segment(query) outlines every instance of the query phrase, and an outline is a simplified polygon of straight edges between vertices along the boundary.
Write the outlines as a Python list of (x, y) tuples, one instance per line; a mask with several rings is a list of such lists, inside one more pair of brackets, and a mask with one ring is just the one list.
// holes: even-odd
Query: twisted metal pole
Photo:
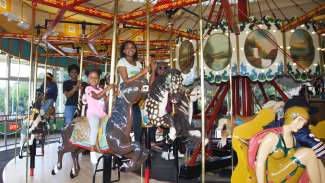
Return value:
[(203, 48), (203, 13), (202, 0), (200, 0), (199, 3), (200, 11), (199, 28), (200, 32), (199, 37), (200, 35), (200, 50), (199, 54), (200, 62), (200, 70), (201, 98), (201, 144), (202, 142), (201, 151), (201, 182), (204, 183), (205, 183), (205, 100), (204, 81), (204, 67)]

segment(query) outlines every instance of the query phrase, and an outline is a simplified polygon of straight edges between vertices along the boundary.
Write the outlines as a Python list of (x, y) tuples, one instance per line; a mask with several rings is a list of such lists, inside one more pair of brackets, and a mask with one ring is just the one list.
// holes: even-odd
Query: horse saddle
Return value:
[(47, 118), (54, 117), (55, 117), (56, 111), (55, 107), (51, 106), (52, 107), (49, 107), (47, 114), (46, 112), (46, 116)]
[(89, 123), (87, 117), (78, 117), (73, 120), (74, 128), (71, 136), (70, 141), (73, 145), (78, 146), (78, 147), (90, 150), (94, 150), (101, 153), (104, 153), (109, 151), (109, 149), (106, 138), (106, 127), (108, 119), (108, 116), (106, 116), (100, 120), (98, 133), (96, 143), (96, 149), (91, 149), (93, 148), (90, 144), (89, 140), (90, 134), (90, 128)]

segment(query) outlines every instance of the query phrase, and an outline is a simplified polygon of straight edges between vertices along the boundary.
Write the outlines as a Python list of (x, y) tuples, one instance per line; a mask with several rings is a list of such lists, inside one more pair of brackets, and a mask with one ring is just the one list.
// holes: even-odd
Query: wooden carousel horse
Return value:
[[(43, 96), (39, 93), (38, 92), (36, 99), (31, 108), (31, 113), (29, 116), (25, 116), (22, 121), (21, 127), (22, 125), (22, 127), (20, 135), (20, 145), (19, 158), (23, 158), (23, 151), (25, 146), (27, 146), (27, 142), (30, 146), (33, 142), (35, 138), (41, 141), (42, 145), (42, 153), (44, 153), (44, 150), (45, 136), (48, 129), (48, 125), (47, 123), (49, 119), (50, 118), (55, 116), (55, 109), (52, 105), (49, 109), (40, 122), (36, 123), (35, 120), (40, 114), (40, 111), (41, 105), (43, 101)], [(28, 141), (27, 134), (30, 134), (29, 141), (29, 143)]]
[(120, 87), (120, 96), (117, 97), (113, 108), (111, 116), (107, 121), (106, 134), (107, 132), (106, 138), (110, 149), (113, 153), (126, 158), (129, 159), (127, 162), (122, 165), (122, 167), (125, 171), (129, 171), (137, 169), (147, 158), (149, 154), (147, 149), (137, 142), (131, 140), (130, 134), (132, 127), (132, 105), (138, 102), (142, 98), (146, 97), (149, 91), (149, 86), (147, 80), (143, 79), (126, 84), (122, 83)]
[[(180, 102), (175, 104), (175, 113), (173, 114), (173, 118), (176, 131), (176, 136), (182, 139), (182, 144), (185, 145), (189, 143), (194, 147), (199, 145), (201, 141), (201, 131), (197, 129), (195, 129), (191, 126), (192, 122), (193, 110), (193, 102), (197, 101), (201, 96), (201, 93), (200, 86), (193, 87), (195, 88), (184, 90), (182, 91), (181, 100)], [(162, 158), (167, 160), (174, 159), (173, 154), (173, 153), (164, 151), (161, 155)]]
[(278, 128), (269, 128), (264, 131), (264, 127), (270, 124), (275, 120), (276, 112), (283, 104), (277, 103), (271, 108), (262, 109), (256, 116), (255, 118), (239, 126), (235, 127), (232, 137), (232, 145), (237, 154), (238, 159), (238, 163), (232, 175), (231, 180), (233, 182), (259, 182), (257, 183), (266, 182), (307, 182), (309, 181), (318, 183), (325, 181), (324, 167), (320, 159), (317, 159), (316, 152), (325, 150), (319, 149), (315, 151), (316, 146), (312, 148), (302, 147), (297, 147), (296, 142), (293, 137), (293, 134), (302, 128), (306, 124), (309, 119), (309, 114), (307, 106), (302, 106), (302, 103), (296, 102), (296, 104), (292, 105), (285, 110), (284, 119), (284, 124)]
[[(132, 125), (132, 105), (140, 100), (141, 98), (146, 96), (149, 88), (147, 80), (142, 79), (131, 82), (126, 85), (122, 84), (120, 90), (121, 95), (116, 98), (112, 111), (111, 118), (106, 117), (101, 119), (99, 133), (97, 137), (97, 148), (94, 150), (101, 153), (111, 153), (128, 158), (130, 160), (123, 166), (127, 170), (131, 170), (135, 169), (147, 159), (148, 152), (138, 144), (131, 141), (130, 132)], [(73, 163), (73, 167), (70, 173), (70, 177), (73, 178), (77, 176), (80, 170), (78, 159), (78, 154), (84, 149), (91, 149), (91, 145), (89, 143), (89, 136), (90, 128), (86, 117), (81, 116), (74, 119), (71, 124), (65, 127), (62, 133), (63, 143), (58, 152), (58, 161), (53, 170), (51, 175), (55, 175), (62, 167), (62, 162), (63, 154), (67, 152), (71, 152)], [(84, 111), (83, 107), (82, 111)]]
[(176, 132), (175, 125), (173, 118), (166, 110), (167, 105), (169, 100), (175, 104), (180, 102), (181, 98), (183, 85), (182, 84), (182, 79), (181, 72), (175, 69), (168, 69), (165, 73), (158, 77), (153, 83), (151, 89), (149, 93), (149, 97), (145, 100), (144, 109), (144, 114), (143, 121), (145, 125), (157, 127), (169, 128), (169, 132), (167, 138), (171, 141), (175, 140), (176, 136)]

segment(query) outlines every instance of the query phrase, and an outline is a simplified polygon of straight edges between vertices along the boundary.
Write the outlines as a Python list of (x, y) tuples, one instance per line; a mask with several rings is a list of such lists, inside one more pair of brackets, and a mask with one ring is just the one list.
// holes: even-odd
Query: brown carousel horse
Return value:
[[(146, 96), (149, 88), (147, 80), (143, 79), (139, 79), (128, 84), (121, 84), (120, 91), (120, 95), (116, 99), (112, 111), (111, 117), (108, 119), (107, 117), (101, 120), (101, 130), (99, 130), (99, 135), (97, 139), (97, 143), (98, 145), (96, 151), (102, 153), (112, 153), (126, 158), (130, 160), (123, 166), (127, 170), (132, 170), (145, 161), (148, 155), (147, 150), (142, 147), (137, 143), (131, 141), (130, 132), (132, 125), (132, 105), (140, 100), (141, 98)], [(87, 144), (89, 137), (89, 129), (88, 122), (86, 117), (76, 117), (69, 126), (65, 127), (62, 133), (63, 144), (59, 147), (58, 154), (58, 161), (53, 170), (51, 175), (55, 175), (62, 166), (62, 162), (63, 154), (67, 152), (71, 152), (73, 163), (73, 167), (70, 173), (70, 177), (73, 178), (77, 176), (80, 170), (80, 166), (78, 160), (78, 155), (82, 149), (88, 149), (91, 147)]]

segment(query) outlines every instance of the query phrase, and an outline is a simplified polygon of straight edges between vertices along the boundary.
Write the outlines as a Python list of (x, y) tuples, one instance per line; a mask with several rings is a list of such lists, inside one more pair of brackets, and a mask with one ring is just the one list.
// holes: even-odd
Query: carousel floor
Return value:
[[(51, 171), (57, 160), (57, 151), (58, 143), (54, 143), (46, 146), (45, 149), (45, 155), (42, 157), (36, 157), (34, 177), (28, 176), (28, 182), (35, 183), (69, 183), (88, 183), (92, 182), (93, 171), (94, 169), (91, 163), (90, 164), (89, 156), (80, 155), (80, 159), (79, 160), (81, 168), (79, 175), (75, 179), (70, 179), (69, 173), (72, 166), (71, 156), (68, 153), (64, 155), (63, 162), (63, 166), (57, 175), (51, 175)], [(15, 163), (15, 159), (12, 159), (6, 166), (3, 171), (3, 179), (4, 183), (21, 183), (26, 182), (26, 158), (20, 159), (17, 157)], [(130, 183), (141, 182), (140, 176), (135, 173), (131, 172), (129, 173), (121, 173), (121, 177), (120, 182), (125, 183)], [(102, 182), (102, 173), (97, 173), (96, 182)], [(117, 171), (112, 171), (112, 179), (115, 179), (117, 176)], [(152, 183), (161, 183), (167, 181), (160, 181), (152, 179), (151, 180)]]
[[(91, 183), (94, 169), (93, 165), (90, 162), (89, 155), (80, 155), (79, 160), (81, 168), (79, 175), (72, 180), (69, 175), (72, 164), (70, 153), (65, 154), (63, 158), (63, 168), (55, 175), (51, 175), (51, 171), (56, 163), (57, 159), (57, 148), (60, 144), (56, 142), (45, 146), (45, 156), (36, 156), (34, 175), (33, 177), (28, 176), (28, 183)], [(159, 153), (153, 153), (152, 166), (150, 183), (160, 183), (175, 182), (175, 168), (174, 161), (167, 161), (162, 159)], [(17, 157), (15, 162), (15, 158), (11, 159), (4, 168), (2, 177), (4, 183), (22, 183), (26, 182), (26, 158), (20, 159)], [(120, 183), (140, 183), (141, 181), (140, 171), (135, 172), (121, 173)], [(216, 172), (212, 173), (206, 173), (206, 183), (230, 183), (229, 176), (220, 176), (220, 174)], [(199, 178), (187, 180), (180, 179), (180, 183), (196, 183), (201, 182)], [(102, 182), (102, 173), (98, 172), (96, 178), (96, 183)], [(112, 171), (112, 180), (117, 179), (117, 171)], [(37, 149), (39, 155), (40, 148)]]

